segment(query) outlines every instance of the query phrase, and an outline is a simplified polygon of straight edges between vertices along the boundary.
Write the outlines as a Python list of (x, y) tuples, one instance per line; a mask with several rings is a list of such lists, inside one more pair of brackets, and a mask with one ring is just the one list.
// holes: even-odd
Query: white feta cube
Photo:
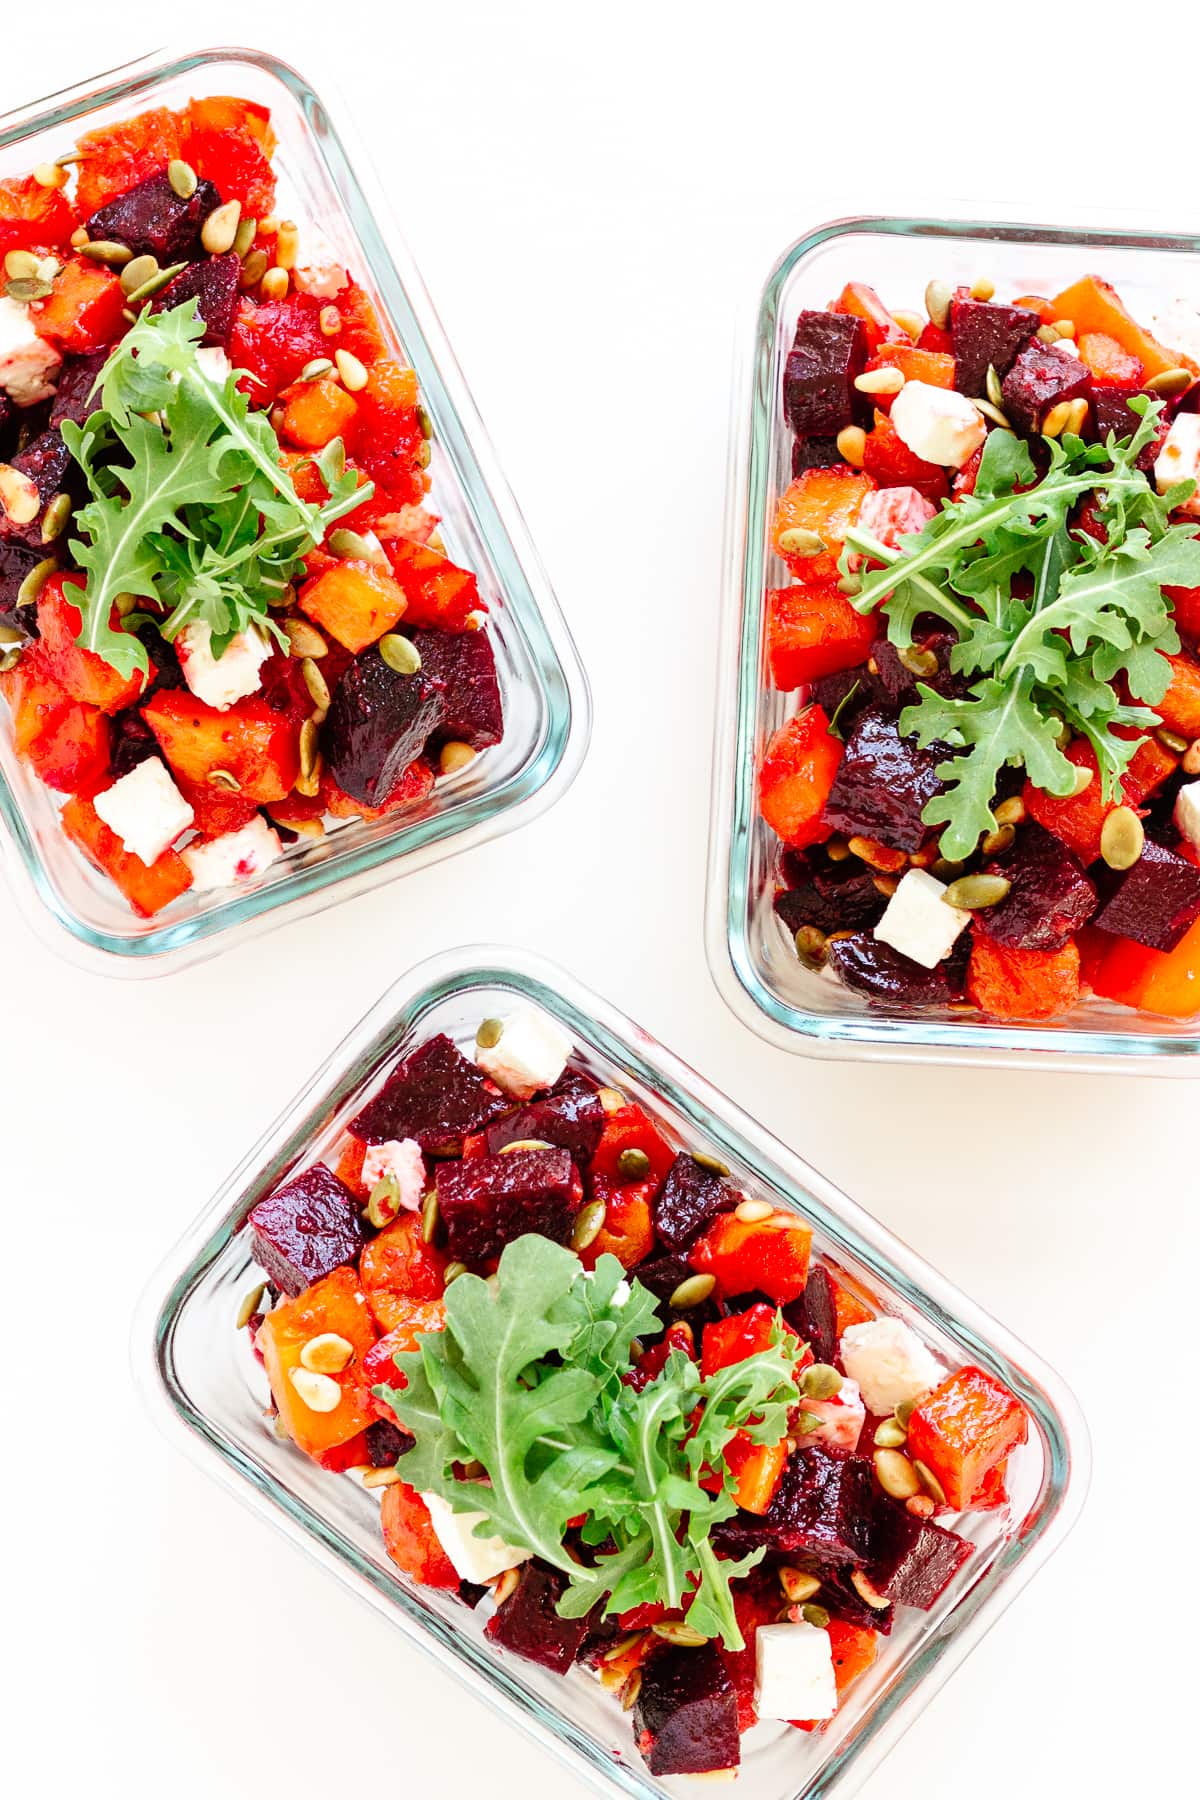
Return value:
[(1188, 479), (1197, 481), (1198, 487), (1180, 509), (1191, 514), (1200, 514), (1200, 414), (1180, 413), (1176, 417), (1159, 449), (1154, 466), (1155, 483), (1159, 493), (1164, 493), (1175, 483)]
[(1178, 792), (1174, 809), (1174, 821), (1182, 836), (1195, 848), (1200, 849), (1200, 780), (1185, 783)]
[(925, 870), (911, 869), (901, 879), (874, 931), (875, 937), (930, 970), (948, 955), (961, 933), (971, 921), (971, 912), (947, 904), (943, 897), (948, 888)]
[(957, 468), (965, 464), (984, 441), (987, 431), (985, 420), (970, 400), (956, 392), (913, 380), (906, 382), (893, 401), (891, 419), (897, 433), (911, 451), (927, 462)]
[(396, 1182), (398, 1207), (412, 1211), (420, 1210), (426, 1187), (426, 1169), (419, 1144), (414, 1139), (407, 1138), (402, 1140), (389, 1140), (368, 1147), (362, 1168), (362, 1178), (368, 1192), (390, 1175)]
[(817, 1721), (831, 1718), (837, 1709), (837, 1689), (829, 1632), (802, 1620), (759, 1627), (755, 1635), (756, 1664), (755, 1705), (759, 1718), (792, 1721)]
[(476, 1512), (455, 1512), (445, 1500), (430, 1491), (420, 1495), (428, 1508), (434, 1532), (460, 1579), (480, 1584), (529, 1559), (531, 1552), (512, 1548), (496, 1537), (478, 1538), (471, 1534), (486, 1515)]
[(258, 691), (261, 685), (260, 668), (271, 655), (271, 644), (254, 625), (234, 635), (219, 658), (214, 656), (211, 649), (211, 628), (205, 623), (195, 623), (184, 628), (176, 637), (175, 646), (187, 685), (194, 695), (217, 710), (226, 710), (237, 701)]
[(29, 407), (52, 395), (62, 359), (55, 347), (38, 336), (31, 322), (28, 306), (0, 295), (0, 385), (17, 407)]
[(1200, 314), (1192, 303), (1182, 298), (1176, 298), (1160, 310), (1149, 315), (1147, 327), (1160, 344), (1200, 365)]
[(910, 1327), (896, 1317), (884, 1316), (847, 1327), (840, 1339), (840, 1357), (848, 1376), (857, 1383), (868, 1411), (884, 1417), (901, 1404), (915, 1401), (938, 1384), (947, 1372)]
[(233, 365), (225, 350), (220, 346), (203, 346), (196, 351), (196, 365), (211, 382), (221, 387), (232, 372)]
[(161, 759), (150, 756), (96, 797), (93, 802), (97, 814), (122, 842), (125, 848), (149, 866), (155, 862), (193, 822), (194, 812), (175, 784)]
[(210, 841), (189, 846), (182, 854), (193, 876), (194, 886), (199, 892), (245, 883), (263, 872), (281, 853), (281, 843), (276, 833), (261, 816), (257, 816), (242, 828), (222, 835)]
[(805, 1397), (802, 1402), (802, 1411), (822, 1422), (818, 1426), (795, 1437), (797, 1447), (807, 1447), (818, 1444), (840, 1452), (851, 1453), (856, 1449), (865, 1421), (865, 1405), (856, 1381), (845, 1378), (837, 1394), (825, 1401)]
[(551, 1087), (562, 1076), (573, 1047), (572, 1041), (552, 1019), (540, 1011), (525, 1008), (504, 1020), (501, 1036), (494, 1046), (476, 1049), (475, 1060), (478, 1067), (510, 1095), (526, 1100), (539, 1090)]

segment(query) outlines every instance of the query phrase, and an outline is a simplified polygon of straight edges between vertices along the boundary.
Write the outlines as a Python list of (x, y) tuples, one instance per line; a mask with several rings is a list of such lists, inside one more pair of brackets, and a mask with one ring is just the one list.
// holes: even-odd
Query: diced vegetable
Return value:
[(1166, 349), (1133, 320), (1113, 287), (1099, 276), (1088, 275), (1063, 290), (1051, 303), (1053, 318), (1070, 318), (1075, 323), (1077, 338), (1096, 333), (1108, 336), (1132, 357), (1140, 362), (1146, 377), (1152, 377), (1189, 361), (1178, 353)]
[(933, 1470), (952, 1509), (962, 1510), (990, 1472), (1027, 1438), (1028, 1426), (1025, 1409), (997, 1380), (978, 1367), (968, 1366), (952, 1373), (913, 1411), (908, 1428), (907, 1453)]
[(54, 676), (47, 651), (39, 644), (24, 653), (14, 669), (0, 676), (0, 689), (12, 709), (16, 754), (26, 759), (44, 784), (62, 793), (89, 796), (108, 783), (110, 768), (110, 730), (108, 718), (96, 707), (74, 701)]
[[(357, 1277), (351, 1269), (337, 1269), (293, 1299), (283, 1300), (268, 1313), (257, 1336), (281, 1423), (299, 1448), (316, 1457), (362, 1432), (375, 1418), (363, 1372), (363, 1359), (376, 1340), (377, 1330)], [(315, 1386), (302, 1356), (311, 1340), (328, 1333), (348, 1343), (351, 1354), (344, 1368), (334, 1373), (317, 1373), (317, 1381), (337, 1388)]]
[(858, 612), (834, 584), (805, 583), (767, 593), (767, 651), (774, 686), (788, 691), (827, 675), (858, 665), (866, 659), (875, 640), (875, 622)]
[(392, 629), (406, 611), (406, 597), (398, 584), (374, 564), (363, 561), (349, 560), (335, 564), (301, 588), (298, 604), (302, 611), (352, 653), (359, 653)]
[(1027, 781), (1024, 791), (1024, 804), (1033, 818), (1065, 842), (1085, 864), (1093, 862), (1099, 857), (1104, 819), (1119, 803), (1136, 808), (1176, 770), (1177, 759), (1150, 736), (1141, 741), (1122, 779), (1122, 797), (1106, 801), (1094, 751), (1086, 739), (1075, 739), (1064, 752), (1068, 760), (1093, 777), (1080, 793), (1065, 797), (1054, 796)]
[(73, 257), (64, 263), (55, 279), (49, 296), (32, 304), (31, 317), (39, 335), (53, 343), (62, 351), (74, 354), (87, 354), (108, 342), (123, 329), (123, 312), (126, 302), (118, 277), (107, 269), (81, 258)]
[(282, 434), (301, 449), (313, 450), (321, 449), (336, 437), (343, 436), (350, 430), (358, 412), (357, 401), (335, 380), (326, 377), (297, 383), (283, 393), (284, 412)]
[(228, 772), (237, 782), (241, 794), (262, 804), (283, 799), (291, 790), (299, 773), (298, 727), (287, 715), (276, 712), (258, 695), (238, 701), (223, 712), (208, 706), (183, 689), (153, 693), (143, 708), (143, 716), (152, 729), (170, 766), (189, 781), (202, 782), (217, 768)]
[(776, 732), (767, 745), (760, 770), (759, 803), (763, 817), (780, 838), (798, 850), (832, 836), (833, 826), (825, 822), (823, 812), (843, 756), (843, 746), (829, 731), (829, 721), (820, 706), (810, 705)]
[[(807, 583), (834, 582), (838, 579), (838, 559), (843, 548), (846, 530), (856, 521), (863, 498), (875, 486), (869, 475), (843, 466), (807, 469), (793, 481), (778, 501), (772, 528), (772, 545), (796, 577)], [(797, 530), (817, 534), (825, 548), (813, 556), (789, 550), (786, 534)]]
[(421, 1496), (404, 1482), (395, 1482), (384, 1489), (381, 1511), (381, 1524), (385, 1547), (389, 1556), (403, 1572), (422, 1585), (456, 1591), (460, 1584), (458, 1575), (434, 1531), (428, 1508)]
[(1072, 1010), (1080, 998), (1080, 954), (1073, 938), (1057, 951), (1018, 949), (1001, 945), (976, 932), (973, 941), (967, 979), (967, 992), (979, 1009), (995, 1019), (1038, 1020), (1054, 1018)]
[(363, 1248), (359, 1264), (362, 1285), (369, 1306), (381, 1329), (389, 1333), (404, 1325), (416, 1304), (424, 1305), (439, 1300), (444, 1288), (444, 1274), (448, 1259), (435, 1245), (424, 1242), (420, 1215), (404, 1212)]
[(759, 1291), (780, 1305), (799, 1298), (804, 1293), (812, 1242), (812, 1229), (798, 1218), (787, 1214), (774, 1214), (765, 1221), (747, 1222), (730, 1213), (717, 1219), (688, 1252), (688, 1261), (698, 1272), (714, 1274), (721, 1294), (730, 1295)]
[(194, 877), (177, 851), (169, 849), (148, 866), (137, 856), (128, 852), (116, 835), (99, 817), (91, 800), (77, 796), (68, 800), (61, 815), (64, 832), (86, 856), (114, 882), (139, 917), (150, 917), (161, 911), (191, 887)]

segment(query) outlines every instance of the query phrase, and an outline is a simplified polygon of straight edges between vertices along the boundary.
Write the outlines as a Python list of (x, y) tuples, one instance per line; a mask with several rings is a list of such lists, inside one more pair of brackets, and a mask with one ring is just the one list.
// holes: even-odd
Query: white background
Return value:
[(1088, 1411), (1095, 1439), (1095, 1489), (1078, 1531), (921, 1719), (866, 1789), (871, 1800), (949, 1800), (1177, 1791), (1196, 1630), (1192, 1353), (1196, 1083), (814, 1062), (768, 1048), (725, 1012), (704, 966), (701, 925), (728, 384), (735, 321), (781, 249), (811, 223), (837, 213), (1006, 200), (1013, 215), (1053, 220), (1081, 199), (1198, 228), (1194, 108), (1179, 85), (1195, 28), (1160, 5), (1101, 24), (1101, 9), (824, 5), (428, 4), (107, 6), (62, 0), (5, 9), (0, 106), (16, 106), (174, 38), (275, 48), (351, 103), (560, 595), (593, 681), (597, 723), (585, 770), (561, 805), (526, 831), (161, 982), (123, 984), (79, 974), (35, 942), (3, 892), (0, 1085), (7, 1234), (2, 1405), (6, 1757), (14, 1795), (243, 1800), (277, 1794), (572, 1795), (585, 1791), (162, 1443), (144, 1416), (129, 1373), (129, 1319), (148, 1274), (262, 1128), (393, 974), (440, 947), (486, 938), (536, 945), (604, 991), (896, 1229), (1060, 1368)]

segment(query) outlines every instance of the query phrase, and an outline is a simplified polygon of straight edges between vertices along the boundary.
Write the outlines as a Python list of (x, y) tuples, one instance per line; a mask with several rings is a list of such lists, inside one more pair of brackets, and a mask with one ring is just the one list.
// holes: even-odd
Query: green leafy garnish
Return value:
[[(336, 439), (314, 458), (330, 493), (320, 507), (300, 499), (281, 457), (278, 440), (264, 411), (252, 411), (237, 386), (239, 370), (214, 379), (199, 354), (205, 327), (194, 302), (167, 311), (143, 313), (109, 357), (92, 390), (99, 403), (82, 426), (64, 421), (63, 439), (85, 476), (92, 499), (76, 514), (70, 550), (86, 578), (79, 642), (126, 676), (150, 666), (136, 628), (150, 621), (169, 641), (187, 624), (205, 623), (212, 633), (212, 652), (219, 656), (235, 634), (253, 622), (280, 638), (268, 611), (298, 574), (302, 558), (321, 542), (330, 526), (374, 491), (346, 469), (343, 445)], [(146, 600), (151, 610), (113, 617), (119, 595)]]
[[(918, 617), (934, 613), (958, 633), (950, 664), (955, 673), (974, 678), (964, 698), (944, 698), (924, 683), (898, 723), (902, 732), (956, 751), (937, 768), (947, 787), (924, 808), (925, 823), (945, 827), (939, 849), (950, 860), (964, 860), (996, 825), (992, 805), (1002, 767), (1022, 764), (1035, 785), (1059, 797), (1072, 793), (1078, 769), (1062, 751), (1067, 737), (1084, 736), (1094, 749), (1106, 800), (1119, 799), (1121, 777), (1137, 748), (1136, 736), (1119, 735), (1123, 727), (1152, 728), (1171, 677), (1166, 656), (1181, 647), (1164, 586), (1200, 586), (1200, 525), (1170, 523), (1170, 512), (1190, 496), (1196, 484), (1183, 481), (1161, 496), (1135, 463), (1153, 437), (1161, 403), (1138, 398), (1130, 403), (1143, 416), (1131, 438), (1090, 446), (1074, 435), (1048, 440), (1050, 466), (1040, 480), (1026, 442), (1007, 431), (989, 433), (973, 494), (945, 504), (938, 515), (892, 550), (857, 528), (847, 532), (843, 576), (855, 551), (887, 566), (866, 573), (853, 602), (863, 613), (882, 608), (893, 645), (909, 647)], [(1069, 522), (1073, 507), (1089, 494), (1106, 542)]]
[[(712, 1526), (736, 1511), (723, 1453), (734, 1433), (745, 1429), (755, 1443), (776, 1444), (786, 1435), (788, 1409), (798, 1402), (795, 1340), (778, 1322), (771, 1347), (704, 1378), (692, 1359), (677, 1350), (641, 1392), (621, 1380), (633, 1367), (634, 1340), (659, 1326), (655, 1298), (635, 1280), (623, 1299), (624, 1272), (616, 1258), (603, 1254), (589, 1277), (573, 1252), (531, 1233), (506, 1246), (493, 1283), (464, 1273), (446, 1290), (446, 1330), (423, 1335), (419, 1350), (396, 1357), (408, 1385), (374, 1389), (416, 1439), (402, 1463), (406, 1481), (422, 1492), (436, 1492), (456, 1510), (484, 1515), (475, 1532), (530, 1551), (570, 1578), (559, 1606), (564, 1617), (582, 1617), (598, 1605), (614, 1614), (651, 1601), (679, 1609), (694, 1580), (687, 1622), (732, 1648), (742, 1648), (729, 1583), (758, 1562), (761, 1550), (738, 1562), (718, 1558), (709, 1539)], [(593, 1553), (588, 1562), (576, 1561), (564, 1545), (569, 1523), (586, 1514), (580, 1537)], [(481, 1463), (489, 1481), (461, 1479), (454, 1466)], [(720, 1491), (709, 1493), (698, 1481), (709, 1470), (725, 1471)]]

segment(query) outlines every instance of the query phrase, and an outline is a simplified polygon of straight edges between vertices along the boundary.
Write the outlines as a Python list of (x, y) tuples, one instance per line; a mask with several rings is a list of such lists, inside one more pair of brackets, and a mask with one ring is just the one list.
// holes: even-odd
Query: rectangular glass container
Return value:
[(782, 408), (782, 374), (800, 310), (825, 308), (850, 279), (873, 285), (889, 305), (921, 311), (925, 285), (933, 278), (955, 285), (987, 277), (1001, 299), (1026, 293), (1052, 295), (1086, 272), (1110, 279), (1137, 317), (1187, 292), (1200, 303), (1200, 237), (971, 221), (866, 217), (835, 221), (809, 232), (780, 257), (761, 294), (752, 331), (743, 333), (735, 388), (727, 510), (723, 617), (720, 637), (706, 930), (709, 965), (723, 997), (745, 1023), (781, 1048), (845, 1056), (902, 1056), (920, 1060), (1188, 1074), (1200, 1073), (1200, 1022), (1151, 1017), (1106, 1001), (1089, 1000), (1064, 1018), (1045, 1024), (1009, 1024), (943, 1010), (880, 1007), (800, 962), (772, 907), (781, 844), (758, 814), (756, 772), (766, 740), (799, 708), (799, 698), (770, 686), (765, 661), (765, 592), (791, 579), (769, 543), (774, 504), (791, 479), (791, 435)]
[(1076, 1404), (1057, 1377), (990, 1317), (817, 1173), (616, 1009), (533, 955), (484, 947), (446, 953), (414, 969), (388, 991), (324, 1064), (221, 1189), (151, 1284), (137, 1329), (134, 1358), (153, 1412), (184, 1449), (251, 1507), (278, 1526), (487, 1701), (604, 1790), (646, 1799), (686, 1791), (684, 1782), (650, 1777), (634, 1747), (629, 1718), (591, 1676), (576, 1668), (566, 1680), (492, 1645), (478, 1618), (452, 1596), (413, 1584), (387, 1559), (379, 1532), (378, 1495), (317, 1466), (271, 1429), (266, 1379), (235, 1319), (241, 1297), (258, 1279), (243, 1224), (250, 1209), (292, 1170), (329, 1152), (350, 1119), (400, 1058), (429, 1036), (444, 1031), (468, 1050), (479, 1022), (524, 1001), (546, 1010), (572, 1035), (583, 1067), (639, 1102), (679, 1143), (719, 1156), (740, 1188), (797, 1210), (814, 1227), (814, 1248), (835, 1262), (851, 1287), (912, 1324), (946, 1363), (982, 1365), (1018, 1395), (1030, 1413), (1030, 1442), (1010, 1459), (1010, 1505), (998, 1513), (968, 1514), (957, 1524), (977, 1550), (930, 1613), (902, 1610), (874, 1668), (854, 1685), (828, 1730), (810, 1735), (765, 1722), (745, 1738), (738, 1788), (747, 1800), (788, 1800), (853, 1791), (1067, 1533), (1082, 1503), (1088, 1476), (1088, 1437)]
[(415, 369), (433, 427), (430, 506), (438, 514), (449, 555), (476, 573), (489, 616), (505, 715), (504, 739), (452, 777), (441, 777), (425, 805), (371, 822), (349, 821), (318, 840), (300, 838), (253, 889), (187, 893), (155, 919), (138, 920), (114, 885), (91, 866), (60, 830), (56, 798), (14, 754), (6, 708), (0, 707), (0, 856), (18, 901), (56, 947), (110, 973), (161, 973), (302, 912), (312, 911), (507, 830), (548, 806), (572, 780), (587, 748), (591, 703), (573, 643), (427, 295), (391, 219), (388, 202), (360, 155), (351, 160), (324, 104), (294, 70), (264, 53), (231, 49), (147, 59), (0, 119), (0, 177), (16, 175), (65, 152), (81, 133), (156, 105), (179, 106), (195, 95), (234, 94), (268, 105), (279, 141), (274, 159), (281, 213), (300, 225), (302, 260), (344, 264), (369, 294), (395, 350)]

